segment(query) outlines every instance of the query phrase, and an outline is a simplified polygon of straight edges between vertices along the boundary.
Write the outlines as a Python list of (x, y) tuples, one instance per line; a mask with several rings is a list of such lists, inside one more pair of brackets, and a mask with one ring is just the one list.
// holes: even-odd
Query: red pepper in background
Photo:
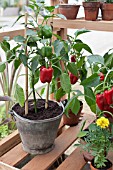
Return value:
[(113, 86), (110, 90), (106, 90), (104, 91), (104, 95), (108, 105), (113, 104)]
[(98, 75), (100, 76), (100, 81), (104, 81), (105, 76), (104, 75), (101, 71)]
[(102, 94), (96, 94), (96, 102), (100, 110), (104, 110), (104, 95)]
[(77, 82), (78, 78), (78, 77), (74, 75), (70, 72), (69, 71), (69, 75), (71, 84), (75, 84)]
[(71, 62), (76, 62), (76, 57), (77, 56), (73, 55), (71, 57)]
[[(104, 106), (104, 111), (108, 111), (112, 114), (113, 114), (113, 108), (112, 108), (108, 105), (107, 104), (105, 108)], [(112, 118), (112, 117), (109, 113), (105, 112), (104, 112), (104, 116), (107, 118)]]
[(51, 67), (47, 68), (44, 66), (43, 65), (40, 69), (40, 80), (42, 83), (46, 83), (46, 82), (50, 83), (52, 79), (53, 72), (53, 68)]

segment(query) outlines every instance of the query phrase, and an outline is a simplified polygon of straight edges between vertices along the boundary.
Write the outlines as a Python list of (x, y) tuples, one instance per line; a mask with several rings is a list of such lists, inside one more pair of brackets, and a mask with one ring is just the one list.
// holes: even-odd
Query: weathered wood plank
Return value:
[(86, 120), (86, 124), (85, 128), (86, 128), (90, 125), (89, 124), (93, 122), (95, 118), (95, 116), (91, 114), (85, 114), (87, 115), (83, 114), (86, 116), (84, 116), (82, 121), (76, 126), (72, 127), (69, 128), (65, 131), (57, 138), (55, 142), (55, 146), (54, 150), (48, 153), (49, 154), (42, 155), (38, 155), (35, 157), (27, 164), (21, 169), (24, 170), (47, 170), (58, 158), (59, 157), (63, 154), (65, 150), (67, 150), (68, 147), (77, 139), (77, 135), (79, 131), (84, 120)]
[(20, 143), (21, 139), (20, 141), (20, 137), (17, 130), (15, 131), (11, 134), (2, 140), (0, 142), (0, 156), (1, 156), (15, 146), (19, 143)]
[(73, 153), (56, 169), (58, 170), (75, 170), (73, 169), (80, 170), (86, 163), (86, 162), (83, 157), (83, 155), (81, 151), (81, 148), (78, 148), (73, 151), (75, 152), (71, 152)]
[(2, 162), (0, 162), (0, 170), (20, 170), (18, 169), (13, 167)]
[[(11, 165), (12, 166), (14, 166), (18, 164), (29, 155), (28, 153), (24, 152), (22, 148), (22, 144), (21, 143), (19, 144), (17, 143), (20, 142), (20, 138), (19, 137), (19, 142), (18, 140), (16, 144), (16, 135), (19, 135), (17, 130), (16, 132), (15, 130), (15, 133), (11, 134), (9, 138), (9, 135), (8, 138), (1, 141), (2, 145), (1, 144), (2, 153), (4, 152), (5, 154), (0, 159), (1, 161)], [(62, 120), (59, 126), (58, 134), (60, 134), (59, 131), (61, 131), (62, 127), (64, 126)], [(6, 153), (6, 151), (9, 149), (10, 151)], [(5, 150), (2, 149), (5, 148)], [(9, 141), (10, 143), (7, 142)], [(11, 143), (10, 141), (11, 139)], [(9, 148), (8, 147), (9, 145)]]
[(15, 147), (5, 154), (0, 158), (0, 161), (10, 165), (11, 166), (15, 166), (25, 159), (29, 154), (23, 151), (21, 143), (15, 146)]

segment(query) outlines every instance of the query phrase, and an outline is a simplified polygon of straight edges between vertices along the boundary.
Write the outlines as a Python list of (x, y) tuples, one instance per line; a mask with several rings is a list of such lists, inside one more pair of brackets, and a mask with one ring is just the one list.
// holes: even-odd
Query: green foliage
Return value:
[(96, 113), (96, 99), (93, 91), (91, 87), (84, 87), (84, 92), (85, 100), (90, 107), (91, 111), (95, 113)]
[(100, 79), (97, 73), (95, 73), (89, 77), (81, 82), (81, 86), (82, 85), (86, 87), (95, 87), (100, 83)]
[(64, 112), (68, 117), (68, 113), (70, 109), (71, 110), (73, 114), (78, 114), (78, 113), (80, 109), (80, 102), (77, 98), (76, 96), (73, 96), (68, 102), (66, 105), (65, 110), (64, 108)]
[(106, 0), (106, 3), (113, 3), (113, 0)]
[(78, 73), (76, 64), (73, 62), (69, 63), (68, 63), (67, 67), (70, 72), (76, 76), (78, 76)]
[(14, 95), (16, 100), (20, 105), (22, 108), (24, 105), (25, 100), (23, 88), (21, 87), (17, 84), (16, 83), (16, 88), (15, 95)]
[(70, 80), (68, 74), (64, 73), (60, 76), (61, 82), (61, 86), (63, 90), (67, 93), (70, 93), (71, 89), (71, 87)]
[[(78, 135), (78, 137), (84, 137), (86, 144), (82, 145), (83, 144), (79, 145), (85, 150), (91, 153), (94, 158), (94, 165), (97, 169), (104, 168), (107, 161), (106, 155), (107, 157), (108, 152), (113, 145), (111, 138), (113, 137), (112, 134), (112, 133), (109, 127), (109, 120), (103, 117), (101, 117), (97, 119), (96, 123), (92, 123), (89, 127), (87, 131), (83, 131), (82, 129)], [(105, 123), (106, 125), (104, 128)], [(99, 124), (98, 122), (99, 120)], [(101, 124), (100, 122), (101, 120)], [(107, 121), (107, 125), (106, 123)]]
[[(2, 125), (1, 125), (0, 126), (0, 140), (10, 134), (10, 133), (14, 130), (10, 130), (8, 126), (8, 122)], [(5, 110), (5, 105), (0, 105), (0, 124), (6, 120), (6, 116), (5, 112), (6, 108)], [(11, 129), (14, 129), (14, 125), (12, 121), (11, 126), (13, 126), (13, 128)]]

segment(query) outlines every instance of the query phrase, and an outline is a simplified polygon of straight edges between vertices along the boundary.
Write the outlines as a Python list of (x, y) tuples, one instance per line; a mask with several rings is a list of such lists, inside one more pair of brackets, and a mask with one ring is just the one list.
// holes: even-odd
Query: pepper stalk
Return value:
[[(28, 113), (28, 67), (25, 67), (25, 115), (29, 114)], [(27, 58), (28, 53), (27, 52), (27, 33), (26, 35), (27, 29), (28, 15), (29, 14), (25, 13), (25, 40), (26, 38), (25, 45), (25, 53)]]

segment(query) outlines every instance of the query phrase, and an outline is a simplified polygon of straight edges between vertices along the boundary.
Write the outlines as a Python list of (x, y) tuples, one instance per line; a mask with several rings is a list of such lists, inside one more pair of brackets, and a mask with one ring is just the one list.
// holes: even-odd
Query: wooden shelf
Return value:
[(102, 31), (106, 31), (113, 32), (113, 21), (105, 21), (101, 20), (93, 21), (87, 21), (83, 19), (70, 20), (66, 20), (55, 18), (53, 20), (53, 27), (67, 28), (78, 29), (84, 28), (86, 29), (93, 30)]
[[(90, 30), (104, 31), (113, 32), (113, 21), (104, 21), (100, 19), (99, 19), (96, 21), (87, 21), (83, 19), (85, 18), (81, 18), (74, 20), (65, 20), (58, 18), (54, 18), (53, 21), (53, 27), (56, 28), (65, 28), (76, 29), (80, 29), (84, 28)], [(40, 17), (39, 22), (42, 20)], [(52, 21), (51, 19), (50, 22)]]

